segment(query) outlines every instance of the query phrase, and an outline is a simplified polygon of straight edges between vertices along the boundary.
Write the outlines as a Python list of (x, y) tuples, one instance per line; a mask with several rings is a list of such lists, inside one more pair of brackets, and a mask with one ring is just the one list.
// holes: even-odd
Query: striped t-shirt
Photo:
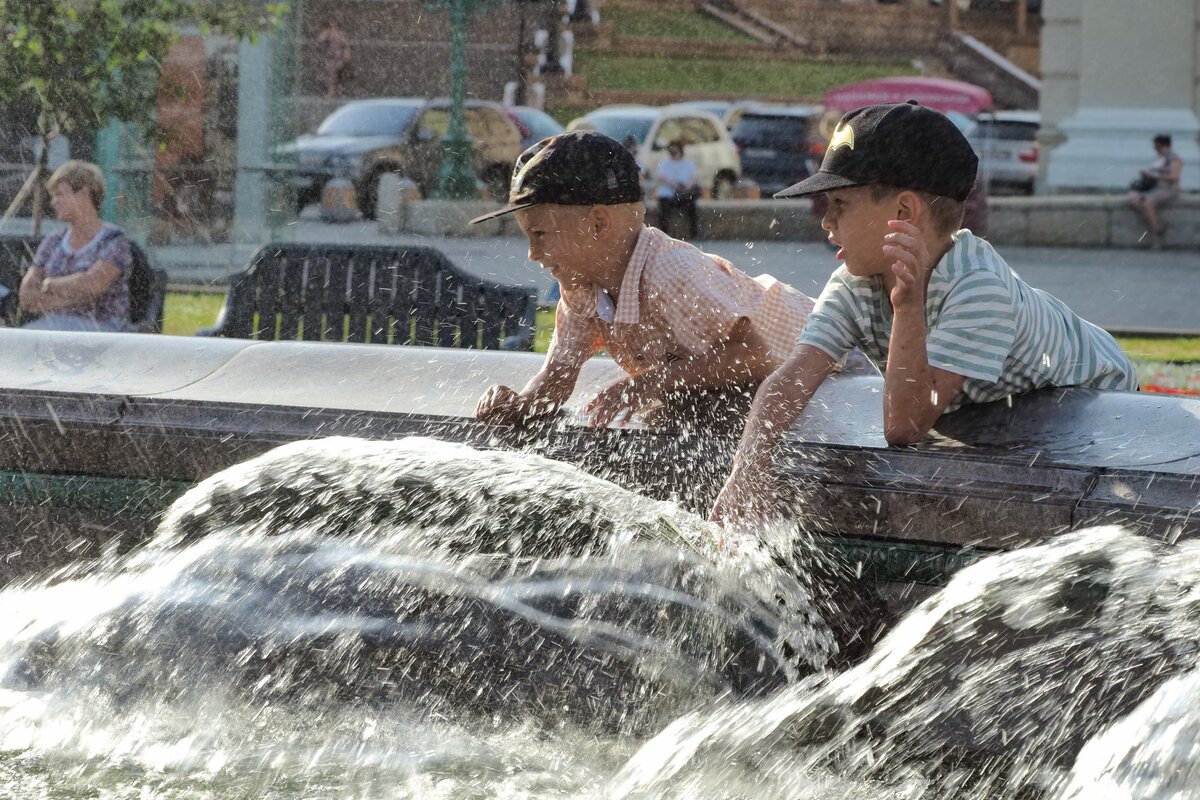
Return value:
[[(969, 403), (982, 403), (1047, 386), (1073, 386), (1132, 391), (1138, 387), (1134, 367), (1115, 340), (1104, 330), (1080, 318), (1060, 300), (1023, 282), (987, 242), (964, 229), (953, 235), (954, 245), (931, 272), (926, 301), (927, 353), (930, 365), (965, 377), (962, 391), (947, 410)], [(815, 346), (838, 361), (857, 345), (882, 370), (886, 368), (893, 318), (890, 296), (879, 276), (855, 277), (842, 266), (831, 276), (799, 338), (799, 343)]]

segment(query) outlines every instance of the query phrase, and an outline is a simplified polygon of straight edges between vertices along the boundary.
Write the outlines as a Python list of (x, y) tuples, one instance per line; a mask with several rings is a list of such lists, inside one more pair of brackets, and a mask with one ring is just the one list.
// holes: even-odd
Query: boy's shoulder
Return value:
[(934, 269), (927, 287), (926, 296), (927, 307), (945, 309), (951, 307), (960, 308), (964, 305), (1007, 303), (1016, 302), (1021, 295), (1018, 285), (1019, 279), (990, 243), (965, 229), (955, 234), (955, 244)]
[(643, 233), (630, 264), (640, 267), (644, 280), (655, 282), (666, 280), (671, 281), (706, 280), (706, 273), (716, 269), (729, 274), (740, 272), (732, 263), (717, 255), (706, 253), (690, 243), (674, 238), (651, 226)]
[(954, 282), (969, 275), (993, 274), (1006, 281), (1013, 273), (1003, 258), (988, 241), (977, 236), (967, 229), (963, 229), (953, 234), (954, 243), (934, 271), (933, 278)]

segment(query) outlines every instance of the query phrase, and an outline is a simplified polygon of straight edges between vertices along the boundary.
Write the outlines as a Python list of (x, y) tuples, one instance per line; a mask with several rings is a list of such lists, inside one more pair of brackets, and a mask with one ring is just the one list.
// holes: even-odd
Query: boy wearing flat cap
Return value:
[(977, 159), (964, 136), (945, 115), (911, 102), (904, 104), (870, 106), (845, 114), (831, 139), (819, 172), (775, 196), (791, 197), (827, 193), (830, 207), (821, 222), (843, 263), (826, 284), (789, 360), (759, 386), (728, 480), (711, 514), (714, 520), (754, 520), (766, 515), (772, 494), (770, 471), (773, 448), (798, 418), (815, 391), (850, 349), (858, 345), (884, 374), (884, 432), (889, 445), (919, 442), (942, 414), (968, 403), (983, 403), (1046, 386), (1085, 386), (1099, 389), (1136, 390), (1137, 382), (1133, 366), (1110, 334), (1074, 314), (1063, 302), (1024, 283), (987, 242), (960, 228), (964, 203), (976, 177)]
[(585, 408), (592, 425), (607, 426), (684, 389), (720, 389), (756, 385), (789, 357), (812, 306), (812, 299), (768, 276), (750, 277), (727, 262), (645, 225), (638, 164), (623, 144), (595, 131), (574, 131), (545, 139), (524, 152), (515, 164), (508, 206), (471, 222), (513, 212), (529, 243), (529, 258), (548, 270), (561, 287), (553, 338), (541, 371), (519, 391), (503, 385), (492, 386), (479, 401), (476, 414), (482, 420), (513, 423), (557, 410), (571, 395), (584, 362), (603, 347), (629, 376), (603, 389)]

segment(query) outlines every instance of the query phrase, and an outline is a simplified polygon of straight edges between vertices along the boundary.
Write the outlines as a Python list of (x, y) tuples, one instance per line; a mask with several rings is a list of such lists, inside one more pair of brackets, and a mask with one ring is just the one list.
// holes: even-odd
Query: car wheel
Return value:
[(737, 178), (729, 172), (722, 172), (716, 176), (713, 186), (712, 198), (717, 199), (728, 199), (732, 197)]

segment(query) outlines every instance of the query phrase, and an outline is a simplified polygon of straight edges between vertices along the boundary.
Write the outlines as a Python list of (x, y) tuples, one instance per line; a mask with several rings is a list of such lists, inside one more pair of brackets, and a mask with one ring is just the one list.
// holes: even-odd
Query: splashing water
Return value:
[[(861, 665), (827, 681), (795, 684), (764, 700), (749, 700), (717, 714), (689, 714), (670, 726), (631, 760), (621, 776), (621, 794), (657, 794), (702, 761), (752, 765), (768, 784), (776, 774), (826, 770), (874, 782), (903, 796), (1051, 798), (1062, 792), (1074, 757), (1092, 737), (1156, 691), (1177, 697), (1167, 678), (1195, 667), (1200, 615), (1200, 542), (1169, 548), (1113, 528), (1097, 528), (1067, 536), (1054, 543), (990, 557), (958, 573), (947, 588), (912, 612)], [(1139, 749), (1151, 730), (1132, 716), (1120, 741)], [(1179, 795), (1146, 793), (1134, 797), (1173, 797)], [(1086, 791), (1080, 797), (1109, 797)], [(1103, 748), (1103, 738), (1089, 748)]]
[(823, 590), (806, 570), (809, 542), (776, 528), (755, 539), (731, 539), (674, 506), (645, 499), (563, 464), (524, 454), (482, 451), (423, 439), (384, 443), (335, 439), (287, 445), (203, 482), (172, 507), (154, 540), (129, 557), (0, 593), (0, 796), (137, 797), (604, 797), (995, 798), (1185, 797), (1196, 782), (1200, 542), (1167, 546), (1107, 527), (979, 561), (900, 622), (864, 662), (840, 674), (827, 668), (838, 646), (817, 609)]
[[(206, 480), (173, 505), (154, 540), (135, 554), (74, 579), (0, 593), (0, 746), (60, 781), (64, 761), (76, 786), (105, 785), (134, 770), (180, 796), (225, 796), (231, 785), (283, 789), (282, 796), (346, 796), (394, 785), (414, 795), (573, 795), (616, 771), (632, 743), (684, 711), (719, 698), (759, 695), (826, 664), (835, 644), (813, 606), (811, 590), (786, 553), (752, 541), (724, 542), (701, 520), (550, 460), (419, 439), (385, 442), (334, 439), (288, 445)], [(10, 779), (21, 786), (31, 775), (9, 762)]]

